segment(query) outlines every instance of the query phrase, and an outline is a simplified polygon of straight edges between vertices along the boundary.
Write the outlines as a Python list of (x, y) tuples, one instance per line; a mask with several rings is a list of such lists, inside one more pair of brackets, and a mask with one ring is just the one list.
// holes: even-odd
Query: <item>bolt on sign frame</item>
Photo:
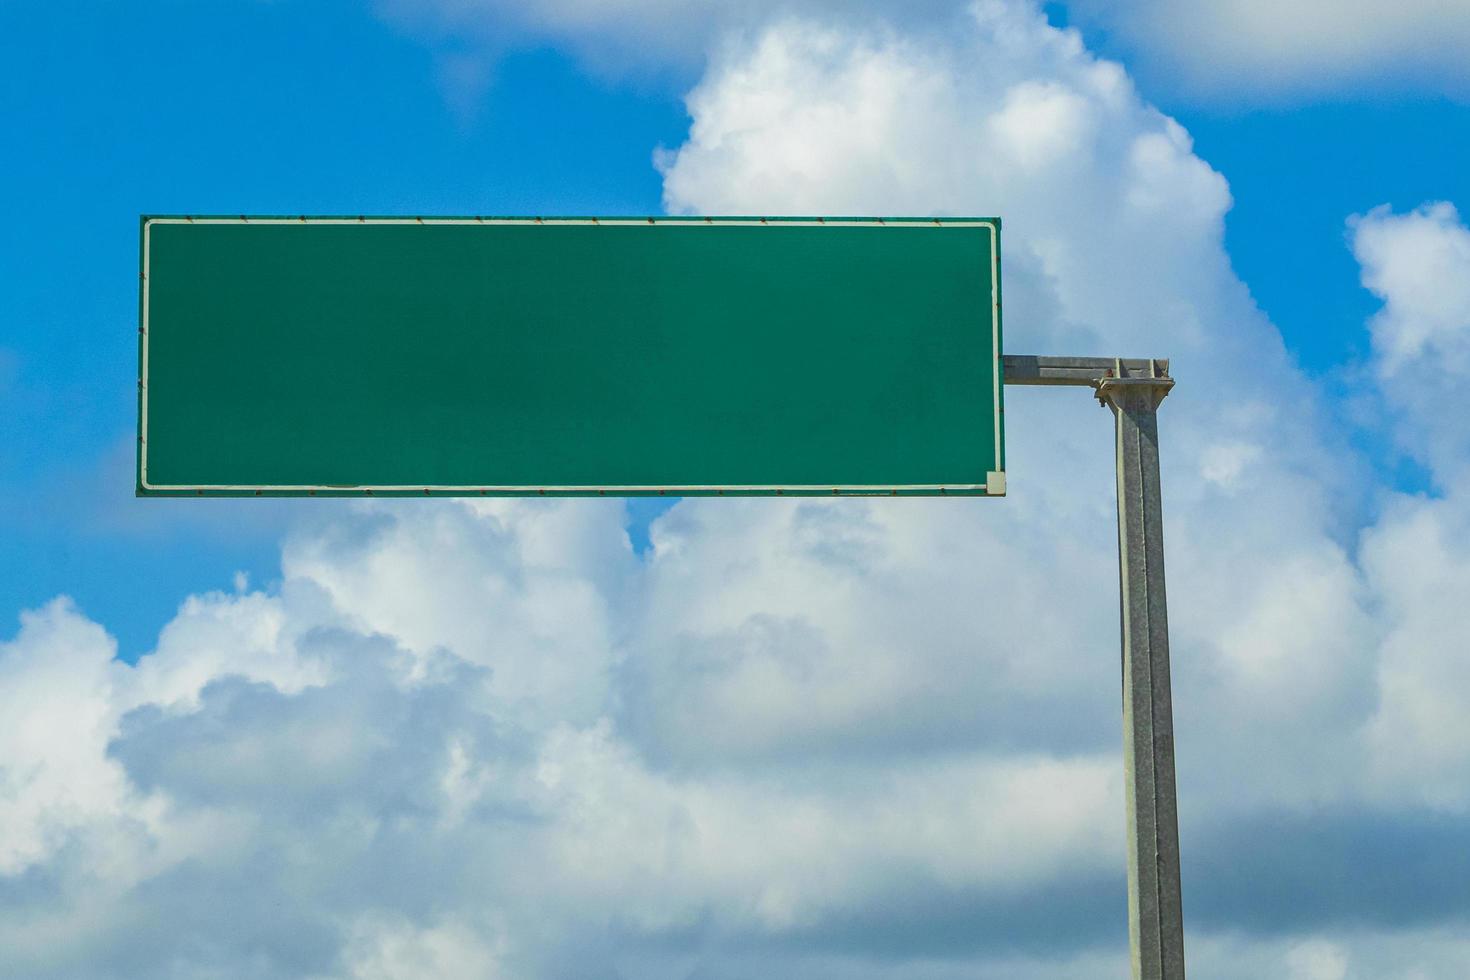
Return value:
[(144, 217), (142, 224), (138, 495), (777, 495), (784, 494), (1003, 495), (1004, 480), (998, 219), (981, 218), (432, 218)]
[(1002, 385), (1088, 386), (1115, 420), (1131, 970), (1135, 980), (1183, 980), (1185, 972), (1156, 410), (1173, 385), (1167, 361), (1001, 355), (999, 218), (364, 218), (146, 216), (141, 221), (138, 496), (324, 495), (1005, 495)]

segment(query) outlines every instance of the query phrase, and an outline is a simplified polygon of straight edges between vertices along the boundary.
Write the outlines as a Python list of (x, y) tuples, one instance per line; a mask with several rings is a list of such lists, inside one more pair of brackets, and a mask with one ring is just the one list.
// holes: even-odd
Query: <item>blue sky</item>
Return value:
[[(1187, 902), (1205, 976), (1450, 977), (1470, 971), (1467, 888), (1432, 856), (1465, 849), (1470, 748), (1455, 719), (1463, 636), (1442, 621), (1466, 576), (1466, 440), (1454, 391), (1470, 360), (1470, 330), (1455, 293), (1470, 191), (1470, 85), (1439, 52), (1470, 20), (1433, 21), (1413, 2), (1377, 48), (1340, 24), (1319, 37), (1242, 12), (1207, 50), (1159, 4), (946, 4), (766, 2), (737, 13), (701, 3), (235, 1), (115, 3), (16, 1), (0, 5), (0, 125), (6, 133), (0, 383), (0, 672), (27, 705), (79, 706), (63, 750), (0, 740), (0, 769), (42, 774), (0, 792), (0, 827), (33, 843), (0, 850), (0, 905), (74, 939), (70, 961), (0, 934), (36, 976), (159, 976), (117, 908), (179, 919), (198, 947), (171, 960), (188, 977), (249, 954), (263, 976), (554, 976), (596, 960), (611, 975), (1084, 976), (1117, 963), (1115, 837), (1112, 733), (1088, 730), (1087, 684), (1109, 676), (1066, 661), (1068, 643), (1110, 628), (1106, 507), (1108, 433), (1083, 406), (1016, 397), (1011, 513), (930, 509), (835, 512), (668, 502), (515, 510), (356, 509), (342, 502), (135, 500), (132, 495), (139, 213), (640, 214), (675, 210), (1000, 213), (1018, 244), (1007, 309), (1012, 351), (1176, 356), (1182, 386), (1168, 404), (1172, 550), (1184, 799)], [(695, 858), (618, 865), (543, 888), (498, 887), (492, 903), (538, 909), (586, 942), (590, 960), (538, 946), (516, 913), (483, 919), (464, 880), (403, 884), (412, 862), (451, 877), (453, 837), (528, 814), (567, 835), (525, 845), (565, 857), (588, 839), (619, 851), (618, 812), (719, 835), (722, 812), (766, 814), (809, 806), (811, 825), (768, 823), (769, 832), (822, 838), (810, 875), (858, 864), (818, 897), (796, 878), (771, 891), (743, 879), (728, 841)], [(1028, 610), (1056, 590), (1102, 582), (1074, 625), (1042, 629), (1056, 649), (1016, 665), (995, 652), (993, 724), (924, 700), (925, 676), (967, 670), (964, 599), (946, 584), (973, 571), (948, 552), (960, 533), (1018, 564), (990, 611)], [(323, 832), (315, 817), (264, 816), (273, 798), (407, 828), (432, 808), (438, 844), (379, 843), (297, 879), (253, 880), (244, 857)], [(1016, 858), (972, 868), (952, 853), (946, 816), (983, 823), (954, 778), (1018, 799), (1059, 791), (1079, 808)], [(125, 855), (106, 909), (90, 922), (63, 894), (88, 848)], [(866, 777), (930, 802), (933, 854), (904, 836), (903, 821), (864, 795)], [(313, 771), (262, 768), (282, 730), (310, 739), (341, 795), (317, 788)], [(260, 919), (252, 941), (186, 906), (213, 887)], [(884, 825), (870, 866), (844, 845), (843, 801)], [(334, 912), (290, 935), (260, 909), (305, 903), (320, 892)], [(877, 693), (825, 674), (840, 650), (864, 645)], [(1251, 777), (1233, 811), (1219, 783), (1285, 741), (1297, 746)], [(1037, 929), (1032, 918), (1060, 894), (1076, 942)], [(431, 806), (415, 769), (444, 761), (453, 793)], [(530, 873), (494, 846), (471, 858), (490, 877)], [(881, 894), (905, 894), (918, 910), (888, 933)], [(353, 904), (353, 882), (405, 892), (403, 903)], [(969, 915), (996, 918), (989, 945), (954, 939)], [(933, 658), (889, 676), (886, 656), (914, 648)], [(551, 773), (577, 773), (598, 791), (575, 799)], [(807, 753), (818, 757), (811, 798), (794, 791)], [(388, 748), (360, 729), (377, 715), (400, 745)], [(1054, 723), (1052, 734), (1015, 734), (1002, 720)], [(199, 835), (229, 840), (230, 857), (195, 851)], [(954, 147), (1007, 141), (989, 163)], [(143, 843), (110, 822), (121, 811), (151, 834)], [(1259, 838), (1300, 842), (1249, 862)], [(484, 691), (488, 708), (422, 678)], [(1026, 826), (1024, 814), (994, 816), (998, 835)], [(932, 567), (910, 565), (919, 541), (934, 549)], [(1395, 751), (1414, 758), (1397, 774), (1380, 771)], [(751, 732), (711, 735), (703, 717)], [(868, 125), (888, 141), (843, 142)], [(1364, 853), (1369, 894), (1349, 874)], [(502, 777), (535, 791), (495, 794)]]
[(7, 437), (2, 496), (12, 558), (0, 570), (0, 594), (11, 613), (65, 592), (115, 631), (128, 658), (145, 652), (185, 595), (200, 588), (225, 587), (236, 569), (269, 580), (277, 560), (274, 538), (142, 512), (117, 479), (134, 423), (136, 283), (118, 271), (136, 266), (137, 215), (144, 213), (658, 213), (661, 183), (650, 161), (653, 146), (678, 143), (688, 125), (677, 88), (666, 82), (619, 86), (588, 78), (572, 59), (547, 47), (514, 52), (495, 64), (482, 97), (467, 111), (447, 102), (431, 53), (352, 3), (247, 4), (10, 4), (0, 13), (7, 81), (3, 112), (8, 131), (28, 134), (10, 156), (7, 207), (30, 232), (5, 236), (5, 262), (18, 273), (4, 299)]

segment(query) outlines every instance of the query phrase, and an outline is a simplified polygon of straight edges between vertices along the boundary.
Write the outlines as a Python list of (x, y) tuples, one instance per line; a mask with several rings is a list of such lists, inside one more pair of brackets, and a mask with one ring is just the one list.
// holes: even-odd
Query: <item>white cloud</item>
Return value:
[(1470, 805), (1470, 724), (1470, 672), (1466, 668), (1464, 631), (1459, 616), (1463, 596), (1470, 593), (1470, 424), (1461, 406), (1470, 376), (1470, 233), (1451, 204), (1437, 202), (1399, 216), (1382, 207), (1351, 221), (1354, 250), (1362, 266), (1363, 284), (1385, 301), (1382, 309), (1370, 322), (1378, 379), (1402, 444), (1421, 458), (1442, 494), (1439, 500), (1408, 497), (1391, 501), (1383, 521), (1366, 533), (1363, 560), (1381, 602), (1381, 617), (1386, 629), (1380, 664), (1383, 703), (1372, 730), (1378, 768), (1396, 791), (1460, 811)]
[(0, 790), (0, 873), (13, 874), (50, 855), (60, 836), (118, 810), (127, 786), (123, 771), (104, 757), (116, 713), (114, 684), (121, 670), (114, 662), (115, 644), (99, 627), (78, 617), (68, 600), (58, 599), (43, 609), (23, 615), (21, 632), (15, 640), (0, 647), (0, 669), (6, 682), (0, 689), (0, 759), (5, 760)]
[[(503, 711), (518, 719), (530, 714), (583, 723), (594, 720), (605, 705), (615, 638), (607, 607), (634, 564), (615, 500), (556, 510), (521, 508), (503, 502), (477, 502), (473, 508), (406, 512), (390, 521), (382, 515), (330, 536), (291, 539), (283, 552), (283, 571), (289, 579), (307, 580), (326, 592), (347, 627), (390, 636), (420, 660), (446, 648), (471, 663), (494, 667), (489, 685)], [(586, 571), (569, 575), (568, 567)]]
[(1404, 372), (1423, 359), (1434, 357), (1439, 368), (1460, 376), (1470, 372), (1470, 235), (1452, 204), (1440, 201), (1405, 215), (1394, 215), (1386, 206), (1352, 222), (1355, 254), (1363, 267), (1363, 284), (1390, 304), (1372, 323), (1372, 334), (1383, 372), (1391, 376)]
[[(633, 556), (613, 501), (378, 502), (313, 514), (284, 543), (280, 589), (192, 597), (135, 668), (114, 661), (111, 640), (63, 601), (27, 616), (0, 663), (0, 947), (20, 974), (33, 977), (248, 976), (319, 978), (617, 976), (1094, 977), (1123, 969), (1122, 831), (1111, 421), (1082, 391), (1008, 392), (1011, 496), (1004, 500), (684, 500), (653, 526), (647, 559)], [(1460, 976), (1470, 965), (1460, 853), (1470, 853), (1470, 706), (1455, 599), (1470, 589), (1470, 521), (1451, 416), (1407, 384), (1429, 372), (1437, 385), (1463, 337), (1435, 282), (1395, 267), (1407, 249), (1455, 274), (1462, 225), (1446, 210), (1367, 215), (1354, 228), (1367, 283), (1385, 299), (1375, 372), (1385, 403), (1436, 433), (1425, 456), (1444, 494), (1391, 499), (1371, 529), (1350, 523), (1383, 489), (1351, 454), (1232, 270), (1221, 242), (1227, 183), (1194, 153), (1187, 132), (1141, 100), (1125, 73), (1022, 4), (984, 3), (941, 43), (896, 28), (785, 18), (721, 54), (690, 98), (691, 138), (661, 161), (672, 211), (1003, 214), (1012, 351), (1172, 356), (1179, 387), (1162, 408), (1176, 703), (1192, 976)], [(1300, 900), (1299, 880), (1358, 874), (1408, 885), (1393, 909), (1371, 887)], [(1418, 865), (1401, 854), (1424, 819), (1450, 844)]]
[(1333, 943), (1319, 940), (1302, 942), (1291, 950), (1287, 957), (1291, 980), (1345, 980), (1348, 973), (1348, 959), (1341, 947)]
[[(21, 699), (44, 690), (50, 699), (30, 715), (53, 726), (35, 745), (5, 745), (4, 774), (32, 776), (4, 810), (12, 851), (0, 883), (0, 946), (24, 976), (151, 975), (166, 961), (181, 976), (213, 976), (250, 961), (258, 977), (385, 978), (431, 973), (454, 977), (562, 975), (698, 927), (739, 946), (741, 937), (804, 936), (833, 918), (883, 906), (894, 886), (938, 894), (1026, 895), (1065, 875), (1105, 875), (1121, 862), (1121, 843), (1101, 817), (1120, 807), (1111, 753), (1065, 759), (952, 752), (849, 778), (822, 768), (674, 774), (651, 767), (610, 721), (525, 727), (507, 721), (485, 672), (445, 649), (428, 663), (388, 640), (341, 627), (338, 610), (310, 603), (290, 604), (294, 637), (287, 641), (258, 596), (213, 597), (218, 617), (247, 637), (275, 634), (278, 646), (254, 653), (242, 642), (237, 665), (223, 666), (184, 703), (168, 673), (112, 661), (104, 634), (63, 603), (31, 617), (0, 663), (0, 675)], [(329, 679), (301, 687), (287, 673), (261, 683), (233, 674), (287, 651)], [(67, 738), (79, 715), (65, 708), (91, 698), (96, 709), (85, 739)], [(318, 543), (344, 565), (355, 557), (329, 525)], [(396, 544), (407, 564), (438, 546), (423, 538)], [(586, 508), (574, 503), (556, 507), (570, 525), (584, 524)], [(58, 661), (53, 675), (31, 683), (30, 664)], [(287, 578), (286, 592), (315, 592), (309, 579)], [(96, 696), (98, 670), (113, 675), (109, 696)], [(415, 510), (462, 512), (469, 508), (443, 504)], [(58, 662), (85, 656), (92, 671)]]
[(423, 927), (399, 920), (368, 919), (354, 924), (345, 953), (347, 971), (352, 980), (414, 980), (425, 977), (496, 979), (507, 975), (500, 969), (495, 948), (486, 942), (480, 930), (456, 923)]
[(1400, 440), (1445, 479), (1461, 478), (1470, 458), (1470, 413), (1458, 407), (1470, 378), (1470, 234), (1452, 204), (1441, 201), (1398, 216), (1383, 206), (1350, 221), (1354, 251), (1362, 267), (1363, 284), (1385, 301), (1383, 309), (1369, 322), (1380, 383), (1395, 414)]
[(1464, 596), (1470, 595), (1470, 501), (1462, 484), (1452, 498), (1436, 501), (1409, 499), (1395, 502), (1384, 521), (1367, 533), (1363, 559), (1381, 603), (1381, 619), (1386, 630), (1379, 665), (1382, 702), (1371, 732), (1375, 749), (1374, 761), (1384, 785), (1405, 796), (1463, 812), (1470, 807), (1470, 663), (1462, 618)]
[[(1261, 786), (1299, 801), (1337, 795), (1357, 777), (1350, 757), (1308, 735), (1326, 726), (1354, 738), (1373, 702), (1373, 641), (1357, 572), (1337, 534), (1335, 510), (1349, 505), (1354, 466), (1328, 450), (1308, 382), (1288, 363), (1279, 338), (1229, 268), (1220, 230), (1230, 199), (1224, 180), (1195, 155), (1183, 128), (1142, 102), (1119, 67), (1088, 55), (1075, 33), (1052, 30), (1026, 6), (978, 4), (970, 30), (942, 48), (882, 32), (853, 32), (793, 21), (774, 28), (741, 54), (717, 64), (690, 97), (690, 142), (663, 160), (669, 209), (711, 213), (1001, 213), (1006, 220), (1007, 346), (1011, 351), (1171, 356), (1180, 385), (1163, 408), (1174, 634), (1182, 700), (1181, 751), (1221, 791), (1220, 807), (1248, 805), (1239, 785)], [(716, 543), (712, 505), (693, 503), (684, 516), (717, 555), (753, 553), (747, 565), (769, 573), (753, 580), (789, 583), (760, 598), (734, 595), (730, 607), (748, 612), (757, 601), (780, 623), (796, 609), (832, 643), (830, 652), (775, 631), (753, 640), (685, 624), (692, 605), (675, 599), (655, 619), (713, 644), (721, 669), (685, 678), (673, 705), (692, 719), (666, 738), (687, 753), (724, 728), (692, 720), (736, 716), (731, 699), (763, 720), (744, 740), (771, 737), (783, 702), (796, 726), (873, 734), (880, 718), (862, 703), (862, 682), (872, 683), (874, 705), (909, 704), (904, 724), (999, 739), (1025, 715), (1074, 719), (1047, 726), (1053, 740), (1085, 728), (1105, 739), (1100, 714), (1114, 707), (1087, 697), (1111, 684), (1113, 664), (1077, 655), (1115, 630), (1109, 420), (1079, 392), (1012, 392), (1007, 411), (1013, 495), (999, 508), (875, 510), (861, 517), (872, 552), (860, 570), (887, 569), (889, 541), (915, 543), (880, 595), (945, 599), (946, 614), (893, 623), (888, 605), (846, 604), (826, 613), (829, 582), (735, 527)], [(1013, 124), (1019, 104), (1066, 107), (1034, 117), (1056, 125), (1047, 137)], [(696, 551), (675, 581), (696, 584), (711, 559)], [(783, 645), (797, 644), (808, 659), (782, 668), (769, 661)], [(837, 665), (854, 652), (864, 671), (846, 677)], [(1240, 725), (1242, 703), (1262, 725)], [(1270, 747), (1286, 735), (1295, 741), (1286, 753)]]
[(1470, 93), (1470, 68), (1463, 54), (1470, 45), (1470, 6), (1459, 0), (1410, 0), (1390, 5), (1364, 0), (1300, 0), (1294, 3), (1245, 0), (1076, 0), (1067, 7), (1084, 24), (1103, 27), (1141, 56), (1146, 72), (1199, 94), (1222, 100), (1297, 98), (1344, 91), (1420, 90), (1462, 96)]
[(1462, 932), (1442, 929), (1410, 929), (1391, 931), (1361, 928), (1348, 935), (1330, 938), (1319, 936), (1283, 936), (1269, 939), (1228, 936), (1200, 938), (1191, 948), (1190, 977), (1235, 978), (1279, 977), (1285, 980), (1436, 980), (1460, 976), (1470, 950)]

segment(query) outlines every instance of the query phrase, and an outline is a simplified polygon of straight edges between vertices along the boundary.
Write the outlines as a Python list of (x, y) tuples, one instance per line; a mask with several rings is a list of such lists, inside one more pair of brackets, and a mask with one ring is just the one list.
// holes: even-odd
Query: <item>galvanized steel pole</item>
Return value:
[(1157, 408), (1173, 385), (1167, 361), (1082, 358), (1006, 357), (1004, 365), (1006, 384), (1085, 385), (1093, 387), (1100, 402), (1112, 409), (1115, 422), (1121, 612), (1125, 779), (1128, 838), (1128, 898), (1132, 975), (1135, 980), (1185, 980), (1173, 729), (1164, 569)]

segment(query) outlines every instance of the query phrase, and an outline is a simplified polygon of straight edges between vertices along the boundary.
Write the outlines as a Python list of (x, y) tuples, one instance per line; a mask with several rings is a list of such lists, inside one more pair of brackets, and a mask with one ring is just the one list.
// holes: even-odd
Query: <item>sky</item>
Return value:
[(0, 974), (31, 978), (828, 978), (1123, 976), (1127, 968), (1111, 424), (1084, 391), (1008, 391), (1008, 496), (1002, 500), (197, 501), (132, 497), (140, 213), (593, 214), (999, 214), (1005, 222), (1006, 341), (1009, 352), (1171, 357), (1178, 385), (1161, 410), (1186, 938), (1191, 977), (1420, 980), (1470, 976), (1470, 662), (1461, 607), (1470, 590), (1470, 248), (1470, 8), (1458, 2), (1125, 2), (715, 0), (213, 0), (0, 2), (1, 256), (0, 413)]

